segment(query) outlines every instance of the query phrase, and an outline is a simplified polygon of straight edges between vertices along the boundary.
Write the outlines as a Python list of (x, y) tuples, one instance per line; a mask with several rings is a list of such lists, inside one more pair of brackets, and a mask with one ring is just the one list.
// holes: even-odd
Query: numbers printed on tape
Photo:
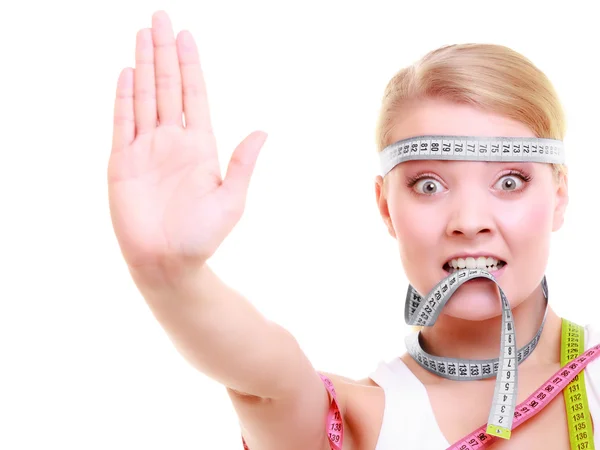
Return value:
[[(582, 380), (583, 370), (588, 364), (600, 356), (600, 343), (574, 359), (573, 363), (561, 368), (536, 390), (524, 401), (517, 406), (514, 414), (513, 429), (541, 412), (553, 399), (576, 379)], [(474, 450), (484, 448), (492, 443), (497, 439), (491, 431), (495, 432), (497, 429), (490, 430), (487, 426), (483, 426), (462, 438), (446, 450)], [(575, 443), (571, 434), (571, 448), (575, 450), (586, 450), (593, 449), (593, 435), (588, 442)], [(588, 409), (585, 405), (581, 408), (589, 413)], [(582, 432), (581, 439), (585, 438)]]
[[(331, 450), (342, 450), (343, 440), (343, 421), (337, 400), (337, 395), (332, 382), (327, 376), (319, 373), (319, 375), (324, 384), (326, 389), (330, 396), (330, 406), (327, 417), (327, 434)], [(250, 450), (243, 437), (242, 437), (243, 450)], [(286, 448), (284, 444), (281, 448)]]
[(398, 164), (411, 160), (458, 160), (487, 161), (525, 161), (561, 164), (565, 162), (564, 144), (558, 140), (528, 137), (484, 137), (462, 136), (420, 136), (398, 141), (388, 146), (381, 151), (379, 156), (382, 176), (384, 176)]
[(332, 450), (341, 450), (343, 441), (343, 423), (337, 400), (336, 392), (332, 382), (329, 378), (321, 374), (319, 374), (327, 390), (331, 397), (331, 402), (327, 420), (329, 441)]
[[(571, 448), (575, 450), (594, 450), (594, 446), (591, 419), (589, 412), (585, 382), (584, 383), (584, 374), (576, 375), (563, 392), (569, 429)], [(561, 354), (561, 365), (573, 370), (573, 365), (571, 362), (584, 352), (584, 332), (583, 328), (563, 318), (562, 323)]]

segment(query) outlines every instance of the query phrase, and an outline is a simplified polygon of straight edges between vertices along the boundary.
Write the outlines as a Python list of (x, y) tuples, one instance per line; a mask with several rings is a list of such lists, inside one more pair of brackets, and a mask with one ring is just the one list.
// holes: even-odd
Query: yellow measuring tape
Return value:
[[(571, 450), (595, 450), (593, 433), (584, 378), (584, 373), (583, 371), (575, 377), (563, 391), (566, 409), (570, 440)], [(584, 328), (565, 319), (562, 319), (561, 358), (561, 367), (576, 358), (584, 352)]]

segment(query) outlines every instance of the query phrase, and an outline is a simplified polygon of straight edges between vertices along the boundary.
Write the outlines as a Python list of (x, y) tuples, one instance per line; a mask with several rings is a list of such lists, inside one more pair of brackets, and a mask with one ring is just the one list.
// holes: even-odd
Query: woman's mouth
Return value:
[(503, 268), (506, 264), (506, 262), (489, 256), (481, 256), (479, 257), (474, 257), (458, 258), (447, 261), (442, 268), (447, 272), (450, 273), (463, 269), (481, 269), (493, 273)]

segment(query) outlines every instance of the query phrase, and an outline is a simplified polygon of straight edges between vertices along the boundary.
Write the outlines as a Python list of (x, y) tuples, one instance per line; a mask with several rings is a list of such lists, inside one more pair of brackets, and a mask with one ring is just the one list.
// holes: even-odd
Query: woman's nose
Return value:
[(473, 239), (481, 234), (488, 234), (492, 232), (494, 227), (493, 223), (490, 199), (482, 192), (471, 191), (466, 193), (453, 199), (451, 205), (450, 217), (447, 226), (447, 234), (450, 236), (463, 236), (469, 239)]

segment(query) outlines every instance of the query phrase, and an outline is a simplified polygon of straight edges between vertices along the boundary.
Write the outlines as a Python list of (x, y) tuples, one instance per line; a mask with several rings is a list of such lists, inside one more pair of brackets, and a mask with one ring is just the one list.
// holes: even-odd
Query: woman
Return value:
[[(544, 278), (551, 233), (561, 227), (568, 199), (566, 167), (550, 162), (469, 160), (457, 156), (461, 144), (453, 141), (454, 157), (443, 160), (432, 158), (397, 161), (386, 159), (401, 144), (427, 142), (430, 150), (457, 135), (482, 145), (482, 137), (520, 138), (523, 143), (546, 137), (558, 145), (565, 135), (563, 113), (549, 80), (526, 59), (505, 47), (485, 45), (450, 46), (428, 54), (419, 64), (399, 72), (386, 88), (376, 137), (383, 163), (390, 169), (375, 179), (376, 200), (387, 230), (397, 241), (402, 262), (412, 286), (407, 299), (408, 323), (419, 324), (414, 314), (427, 306), (410, 305), (454, 273), (492, 274), (497, 283), (477, 277), (459, 286), (446, 306), (440, 304), (435, 327), (430, 320), (419, 338), (408, 343), (409, 354), (381, 366), (365, 380), (356, 381), (335, 375), (318, 374), (291, 334), (256, 311), (245, 298), (219, 280), (206, 263), (241, 217), (252, 170), (267, 135), (254, 131), (236, 148), (223, 179), (220, 172), (197, 49), (188, 31), (175, 36), (166, 13), (155, 13), (151, 28), (138, 31), (135, 69), (125, 69), (118, 80), (113, 145), (109, 167), (109, 196), (114, 229), (134, 282), (180, 352), (199, 370), (226, 386), (241, 423), (243, 438), (249, 449), (411, 449), (466, 448), (461, 440), (486, 422), (493, 425), (482, 438), (494, 448), (569, 448), (571, 441), (585, 449), (593, 446), (592, 420), (600, 421), (600, 362), (589, 360), (577, 387), (587, 392), (587, 402), (572, 405), (560, 394), (539, 414), (515, 428), (518, 406), (561, 368), (562, 322), (546, 301)], [(505, 405), (496, 403), (497, 377), (458, 381), (422, 360), (436, 356), (473, 360), (500, 358), (499, 381), (515, 348), (519, 353), (517, 396)], [(508, 406), (510, 422), (506, 428), (511, 440), (493, 437), (496, 416)], [(586, 326), (582, 344), (588, 350), (600, 342), (600, 330)], [(517, 342), (504, 333), (502, 347), (508, 355), (498, 355), (499, 333), (509, 323)], [(583, 405), (573, 420), (566, 408)], [(499, 291), (509, 300), (502, 305)]]

